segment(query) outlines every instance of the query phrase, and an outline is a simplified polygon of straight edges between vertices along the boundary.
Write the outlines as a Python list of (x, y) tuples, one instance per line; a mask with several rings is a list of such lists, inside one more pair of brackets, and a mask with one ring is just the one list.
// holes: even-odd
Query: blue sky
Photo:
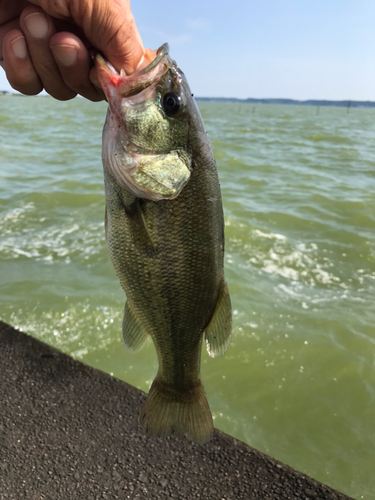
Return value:
[[(170, 44), (171, 55), (184, 71), (196, 96), (255, 97), (277, 97), (301, 99), (362, 100), (375, 100), (375, 0), (369, 0), (196, 0), (181, 1), (163, 0), (133, 0), (132, 8), (144, 45), (151, 48), (156, 48), (166, 41)], [(2, 70), (0, 74), (0, 89), (10, 89)]]

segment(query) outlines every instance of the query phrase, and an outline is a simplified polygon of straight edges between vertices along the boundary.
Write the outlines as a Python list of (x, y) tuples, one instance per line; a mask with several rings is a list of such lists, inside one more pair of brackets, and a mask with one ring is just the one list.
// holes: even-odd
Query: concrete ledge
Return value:
[(342, 500), (350, 498), (329, 488), (219, 431), (215, 431), (212, 441), (205, 445), (198, 445), (173, 437), (165, 439), (148, 439), (138, 427), (138, 417), (146, 395), (132, 386), (83, 364), (0, 321), (0, 496), (1, 500), (145, 499), (264, 500)]

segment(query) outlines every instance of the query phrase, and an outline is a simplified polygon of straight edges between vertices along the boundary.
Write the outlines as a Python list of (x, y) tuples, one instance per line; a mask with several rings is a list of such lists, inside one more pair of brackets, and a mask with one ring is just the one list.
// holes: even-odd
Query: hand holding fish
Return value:
[(149, 63), (131, 12), (129, 0), (36, 0), (24, 1), (0, 0), (0, 64), (5, 70), (8, 79), (13, 88), (27, 95), (35, 95), (44, 89), (53, 97), (60, 100), (68, 100), (79, 94), (93, 101), (103, 100), (103, 93), (94, 85), (97, 81), (90, 53), (93, 48), (100, 50), (116, 69), (122, 69), (128, 74), (132, 73), (145, 58), (145, 65)]

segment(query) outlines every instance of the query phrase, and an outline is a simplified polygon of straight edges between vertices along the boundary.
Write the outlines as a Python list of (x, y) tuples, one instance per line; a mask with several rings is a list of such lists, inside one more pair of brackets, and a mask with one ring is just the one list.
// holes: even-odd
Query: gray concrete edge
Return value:
[(0, 500), (28, 500), (137, 499), (183, 499), (312, 500), (342, 500), (350, 498), (330, 488), (235, 439), (217, 430), (209, 443), (201, 446), (173, 436), (163, 439), (149, 439), (140, 428), (138, 420), (146, 395), (128, 384), (83, 364), (7, 324), (0, 322)]

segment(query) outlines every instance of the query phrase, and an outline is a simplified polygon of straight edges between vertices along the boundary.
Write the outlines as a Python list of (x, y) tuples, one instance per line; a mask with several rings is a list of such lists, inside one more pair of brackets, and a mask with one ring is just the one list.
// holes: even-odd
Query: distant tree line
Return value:
[(375, 108), (375, 102), (371, 101), (359, 101), (343, 100), (339, 101), (323, 100), (300, 100), (276, 98), (265, 98), (261, 99), (253, 98), (242, 99), (234, 98), (223, 98), (219, 97), (215, 98), (205, 97), (196, 97), (197, 102), (198, 101), (232, 102), (240, 103), (263, 104), (278, 104), (297, 105), (320, 106), (325, 106), (354, 107), (358, 107)]

